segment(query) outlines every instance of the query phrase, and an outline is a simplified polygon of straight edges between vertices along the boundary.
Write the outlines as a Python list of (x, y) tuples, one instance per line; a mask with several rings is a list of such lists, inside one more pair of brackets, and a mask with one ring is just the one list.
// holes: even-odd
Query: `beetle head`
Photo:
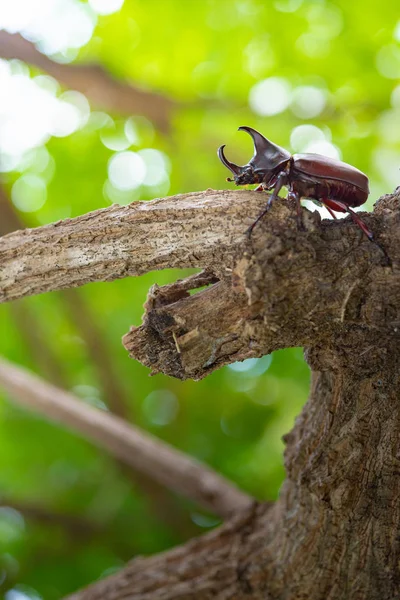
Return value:
[[(243, 185), (263, 182), (268, 183), (290, 158), (290, 153), (284, 149), (271, 142), (261, 134), (250, 127), (243, 126), (238, 129), (245, 131), (251, 135), (254, 143), (254, 155), (247, 165), (241, 167), (227, 160), (224, 153), (225, 144), (219, 148), (218, 155), (221, 161), (234, 175), (234, 181), (236, 185)], [(232, 179), (227, 180), (232, 182)]]

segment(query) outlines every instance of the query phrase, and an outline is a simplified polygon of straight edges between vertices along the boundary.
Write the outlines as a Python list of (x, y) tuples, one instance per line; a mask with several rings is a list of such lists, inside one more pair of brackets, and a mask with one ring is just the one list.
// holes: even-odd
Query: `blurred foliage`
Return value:
[[(169, 135), (163, 135), (140, 115), (104, 115), (93, 106), (83, 125), (70, 135), (49, 138), (45, 145), (27, 152), (15, 168), (2, 170), (1, 179), (23, 224), (33, 227), (110, 205), (207, 188), (225, 188), (226, 171), (216, 158), (216, 147), (226, 142), (228, 158), (243, 165), (252, 155), (251, 139), (236, 131), (239, 125), (251, 125), (291, 151), (326, 150), (367, 172), (371, 181), (370, 209), (378, 196), (398, 184), (400, 140), (400, 24), (397, 0), (362, 5), (341, 0), (190, 0), (126, 0), (119, 12), (98, 18), (91, 38), (74, 59), (78, 62), (99, 62), (114, 76), (177, 100)], [(180, 382), (160, 375), (149, 379), (147, 368), (129, 359), (119, 340), (132, 324), (139, 324), (146, 293), (152, 283), (165, 284), (185, 274), (170, 270), (131, 279), (89, 285), (77, 291), (80, 315), (89, 315), (90, 331), (83, 332), (70, 296), (57, 292), (0, 307), (0, 351), (4, 356), (70, 389), (86, 402), (113, 407), (113, 399), (105, 394), (104, 371), (123, 402), (129, 420), (214, 467), (260, 499), (275, 499), (284, 475), (282, 435), (290, 429), (307, 396), (310, 375), (300, 349), (289, 349), (264, 358), (222, 369), (200, 382)], [(143, 484), (100, 450), (70, 432), (20, 408), (3, 395), (0, 406), (0, 503), (0, 584), (7, 600), (31, 598), (55, 599), (117, 569), (133, 556), (161, 551), (215, 525), (219, 521), (183, 499)], [(119, 151), (132, 152), (146, 163), (151, 176), (136, 183), (112, 182), (111, 160)], [(104, 347), (102, 366), (95, 359), (90, 343)], [(150, 147), (164, 154), (139, 154)], [(12, 69), (27, 72), (25, 67), (13, 61)], [(31, 78), (40, 73), (30, 68)]]

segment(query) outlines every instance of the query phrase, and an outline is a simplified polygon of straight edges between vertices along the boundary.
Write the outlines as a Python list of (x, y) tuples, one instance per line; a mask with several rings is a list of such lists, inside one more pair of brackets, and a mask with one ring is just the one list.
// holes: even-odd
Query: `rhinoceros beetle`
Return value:
[(254, 154), (249, 163), (241, 167), (227, 160), (223, 144), (218, 150), (218, 155), (223, 164), (233, 173), (234, 179), (227, 178), (227, 181), (234, 181), (236, 185), (259, 184), (255, 191), (273, 190), (264, 209), (247, 231), (249, 238), (256, 225), (268, 211), (272, 203), (277, 197), (282, 186), (288, 186), (288, 198), (296, 201), (298, 224), (302, 229), (301, 210), (301, 198), (308, 198), (321, 205), (325, 206), (333, 218), (337, 218), (333, 211), (349, 213), (354, 223), (361, 229), (371, 242), (375, 243), (385, 255), (386, 259), (390, 260), (384, 248), (375, 240), (372, 232), (352, 208), (360, 206), (366, 201), (369, 194), (368, 177), (356, 168), (338, 160), (312, 153), (291, 155), (287, 150), (273, 143), (251, 127), (243, 126), (238, 129), (251, 134), (254, 144)]

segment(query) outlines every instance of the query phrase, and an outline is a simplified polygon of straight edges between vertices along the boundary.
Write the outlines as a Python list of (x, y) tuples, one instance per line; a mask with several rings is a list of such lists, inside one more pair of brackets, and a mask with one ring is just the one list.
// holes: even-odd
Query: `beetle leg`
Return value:
[(327, 206), (322, 199), (321, 202), (328, 211), (332, 218), (336, 220), (337, 220), (337, 216), (335, 214), (332, 210), (332, 209)]
[(350, 207), (346, 207), (354, 223), (361, 229), (371, 242), (378, 246), (384, 255), (386, 259), (388, 265), (391, 265), (391, 260), (386, 251), (384, 247), (378, 242), (374, 238), (373, 233), (355, 212)]
[[(345, 212), (349, 213), (354, 223), (359, 227), (369, 240), (377, 246), (385, 256), (388, 265), (391, 265), (391, 260), (386, 251), (384, 247), (378, 242), (374, 238), (373, 232), (369, 229), (362, 219), (358, 216), (356, 212), (351, 209), (348, 205), (343, 202), (336, 200), (328, 199), (330, 200), (321, 200), (321, 201), (327, 209), (331, 208), (340, 212)], [(327, 205), (325, 202), (329, 202), (329, 208)]]
[(257, 186), (253, 191), (260, 192), (264, 191), (264, 189), (263, 184), (261, 184)]
[(290, 189), (288, 195), (288, 199), (290, 200), (294, 200), (296, 203), (297, 221), (298, 229), (300, 230), (304, 230), (305, 228), (303, 222), (302, 215), (301, 198), (298, 192), (296, 192), (292, 189)]
[(248, 229), (246, 232), (247, 236), (250, 238), (253, 230), (256, 225), (263, 217), (269, 210), (272, 203), (278, 196), (279, 192), (281, 188), (284, 184), (286, 180), (287, 175), (283, 170), (277, 177), (274, 189), (267, 202), (267, 205)]

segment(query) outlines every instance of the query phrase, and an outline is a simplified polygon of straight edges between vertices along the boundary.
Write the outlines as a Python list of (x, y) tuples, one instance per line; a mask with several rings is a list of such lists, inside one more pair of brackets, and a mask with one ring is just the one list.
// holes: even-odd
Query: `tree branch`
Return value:
[[(221, 365), (251, 356), (260, 356), (278, 348), (311, 345), (340, 321), (343, 333), (357, 313), (359, 300), (368, 286), (375, 290), (363, 312), (364, 321), (370, 322), (374, 313), (377, 335), (381, 335), (379, 322), (385, 319), (378, 311), (376, 299), (386, 286), (399, 287), (398, 269), (399, 255), (397, 220), (400, 191), (381, 199), (374, 213), (363, 217), (392, 258), (393, 268), (386, 266), (382, 254), (349, 219), (321, 222), (318, 213), (302, 212), (307, 231), (297, 231), (294, 208), (288, 201), (280, 199), (256, 229), (250, 242), (243, 233), (265, 202), (265, 195), (246, 191), (209, 191), (135, 203), (123, 207), (115, 206), (54, 224), (5, 236), (0, 239), (0, 301), (6, 301), (33, 294), (80, 285), (92, 281), (105, 281), (170, 267), (201, 267), (207, 269), (206, 274), (161, 289), (153, 288), (146, 306), (147, 313), (143, 326), (132, 330), (123, 340), (131, 355), (153, 369), (180, 378), (200, 378)], [(205, 283), (215, 283), (200, 293), (190, 296), (189, 290)], [(258, 319), (263, 319), (267, 325), (259, 336)]]
[(239, 490), (235, 486), (209, 468), (190, 457), (109, 413), (101, 411), (81, 402), (72, 395), (49, 384), (1, 358), (0, 363), (0, 386), (8, 392), (10, 396), (21, 404), (63, 424), (82, 434), (99, 446), (138, 471), (147, 475), (172, 490), (181, 494), (220, 516), (225, 517), (249, 506), (252, 502), (251, 498)]
[(245, 225), (263, 204), (264, 199), (250, 192), (219, 192), (211, 191), (187, 194), (144, 202), (136, 202), (126, 206), (115, 205), (73, 219), (69, 219), (34, 229), (15, 232), (0, 238), (0, 303), (35, 294), (78, 286), (92, 281), (108, 281), (160, 269), (175, 267), (202, 267), (206, 265), (220, 272), (233, 265), (232, 253), (234, 246), (243, 243)]
[[(160, 269), (193, 267), (206, 268), (222, 279), (229, 277), (238, 258), (264, 247), (271, 261), (277, 260), (283, 269), (289, 270), (300, 261), (294, 254), (300, 251), (314, 266), (323, 271), (325, 263), (332, 265), (340, 262), (352, 269), (369, 265), (381, 267), (382, 255), (348, 219), (336, 222), (326, 221), (321, 222), (318, 214), (302, 210), (308, 232), (297, 232), (294, 208), (287, 201), (280, 199), (253, 234), (252, 241), (248, 242), (244, 231), (264, 205), (266, 196), (248, 191), (218, 191), (209, 190), (143, 202), (135, 202), (127, 206), (114, 205), (73, 219), (69, 219), (34, 229), (15, 232), (0, 238), (0, 303), (36, 294), (73, 287), (96, 281), (108, 281)], [(366, 220), (394, 260), (398, 254), (398, 246), (391, 235), (396, 213), (390, 210), (390, 198), (397, 208), (399, 193), (380, 202), (381, 209), (366, 216)], [(354, 268), (349, 258), (356, 258)]]
[(63, 64), (56, 63), (37, 50), (34, 45), (18, 34), (10, 34), (5, 31), (0, 31), (0, 57), (7, 59), (18, 59), (35, 66), (48, 73), (68, 88), (83, 92), (96, 107), (115, 112), (130, 115), (143, 115), (150, 119), (161, 131), (168, 132), (173, 109), (176, 105), (173, 100), (156, 93), (144, 90), (115, 79), (101, 67), (97, 65)]

